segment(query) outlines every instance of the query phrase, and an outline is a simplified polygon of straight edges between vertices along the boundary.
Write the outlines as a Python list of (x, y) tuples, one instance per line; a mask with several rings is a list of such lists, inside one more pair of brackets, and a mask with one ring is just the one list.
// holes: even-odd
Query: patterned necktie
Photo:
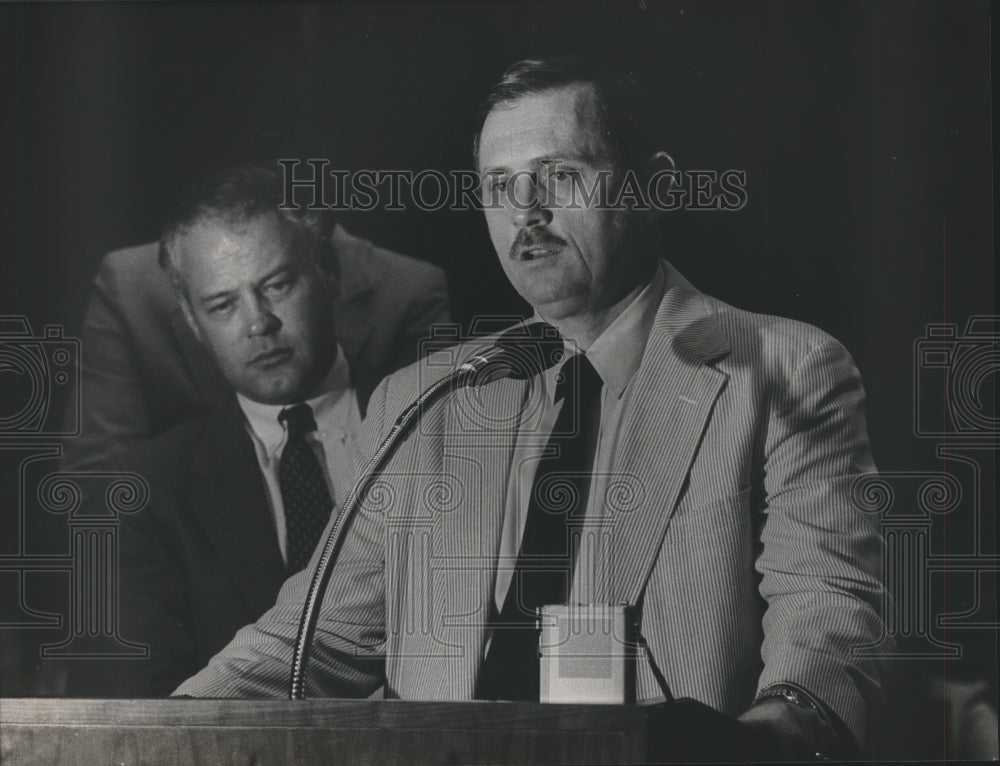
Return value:
[(287, 426), (288, 436), (279, 464), (279, 481), (285, 514), (287, 535), (287, 564), (289, 574), (297, 572), (306, 566), (329, 519), (333, 505), (323, 471), (315, 453), (306, 440), (306, 435), (316, 430), (316, 424), (309, 404), (299, 404), (281, 411), (278, 420)]
[(539, 701), (539, 663), (535, 609), (544, 605), (565, 603), (569, 596), (578, 545), (572, 534), (573, 527), (582, 523), (585, 512), (599, 424), (601, 380), (586, 356), (577, 353), (564, 363), (556, 391), (556, 399), (563, 401), (543, 457), (537, 466), (517, 562), (502, 609), (492, 620), (493, 638), (480, 676), (477, 694), (478, 698)]

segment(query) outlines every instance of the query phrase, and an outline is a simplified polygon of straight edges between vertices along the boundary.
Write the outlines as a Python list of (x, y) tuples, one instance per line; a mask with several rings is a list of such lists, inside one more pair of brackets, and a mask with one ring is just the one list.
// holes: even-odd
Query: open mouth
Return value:
[(292, 350), (287, 348), (278, 348), (263, 352), (253, 357), (250, 362), (251, 365), (266, 367), (275, 366), (283, 363), (292, 357)]
[(512, 260), (520, 262), (540, 261), (558, 254), (567, 246), (567, 242), (550, 231), (532, 228), (523, 228), (518, 231), (510, 247), (509, 255)]
[(541, 259), (555, 254), (562, 248), (554, 247), (547, 247), (536, 246), (525, 248), (519, 251), (516, 256), (516, 260), (527, 261), (532, 261)]

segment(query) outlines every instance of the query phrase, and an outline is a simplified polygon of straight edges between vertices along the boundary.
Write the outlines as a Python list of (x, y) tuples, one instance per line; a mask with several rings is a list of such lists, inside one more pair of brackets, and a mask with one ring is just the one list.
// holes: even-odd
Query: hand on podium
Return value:
[(835, 731), (816, 711), (800, 707), (782, 698), (771, 698), (760, 701), (737, 720), (694, 699), (684, 698), (656, 706), (649, 714), (649, 743), (648, 760), (653, 763), (684, 762), (759, 762), (824, 760), (830, 757), (847, 757), (838, 747), (839, 741)]
[(827, 760), (834, 755), (839, 755), (837, 736), (832, 727), (817, 710), (795, 704), (782, 698), (773, 697), (762, 700), (753, 706), (739, 718), (739, 722), (752, 731), (773, 754), (770, 760), (793, 761)]

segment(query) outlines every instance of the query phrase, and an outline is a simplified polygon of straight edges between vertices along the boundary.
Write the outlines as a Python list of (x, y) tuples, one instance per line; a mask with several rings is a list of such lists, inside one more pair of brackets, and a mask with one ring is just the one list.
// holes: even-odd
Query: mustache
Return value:
[(510, 258), (515, 258), (519, 252), (527, 248), (534, 247), (543, 247), (550, 248), (565, 247), (568, 243), (560, 237), (544, 229), (536, 229), (532, 228), (519, 230), (510, 248), (509, 252)]

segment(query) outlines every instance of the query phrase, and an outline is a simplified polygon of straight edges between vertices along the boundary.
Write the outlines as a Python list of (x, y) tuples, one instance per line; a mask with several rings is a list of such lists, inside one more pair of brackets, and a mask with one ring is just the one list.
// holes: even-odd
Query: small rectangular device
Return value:
[(625, 605), (550, 605), (539, 608), (540, 702), (551, 703), (628, 704), (635, 700), (635, 636), (633, 608)]

